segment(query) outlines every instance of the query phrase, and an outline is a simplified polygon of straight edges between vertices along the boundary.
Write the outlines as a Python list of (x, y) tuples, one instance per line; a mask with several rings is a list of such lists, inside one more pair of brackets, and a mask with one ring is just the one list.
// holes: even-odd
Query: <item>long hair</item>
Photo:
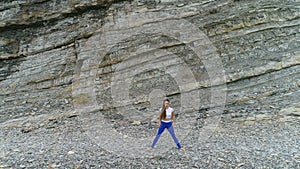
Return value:
[(163, 102), (163, 106), (160, 113), (159, 118), (159, 120), (165, 119), (166, 117), (166, 111), (165, 102), (168, 101), (169, 102), (168, 98), (167, 100), (166, 98)]

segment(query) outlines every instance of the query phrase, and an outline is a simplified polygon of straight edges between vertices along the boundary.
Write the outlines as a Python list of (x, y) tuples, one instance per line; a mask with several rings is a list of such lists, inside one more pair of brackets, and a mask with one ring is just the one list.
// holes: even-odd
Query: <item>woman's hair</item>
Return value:
[(165, 119), (166, 117), (166, 110), (165, 103), (166, 101), (171, 102), (167, 99), (166, 98), (163, 102), (163, 106), (160, 113), (159, 118), (159, 120)]

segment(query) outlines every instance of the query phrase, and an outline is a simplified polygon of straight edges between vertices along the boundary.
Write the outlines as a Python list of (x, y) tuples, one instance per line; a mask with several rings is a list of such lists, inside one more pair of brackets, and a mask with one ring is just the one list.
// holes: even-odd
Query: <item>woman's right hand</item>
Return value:
[(161, 125), (161, 122), (158, 122), (158, 127), (162, 126)]

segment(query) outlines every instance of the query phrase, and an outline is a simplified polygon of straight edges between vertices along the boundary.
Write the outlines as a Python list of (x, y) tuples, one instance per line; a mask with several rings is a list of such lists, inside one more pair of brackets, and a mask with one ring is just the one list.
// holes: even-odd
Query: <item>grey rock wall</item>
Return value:
[[(145, 111), (154, 112), (162, 102), (150, 99), (166, 96), (172, 99), (172, 104), (178, 111), (187, 100), (182, 100), (182, 95), (190, 92), (192, 96), (196, 90), (200, 103), (193, 111), (206, 110), (213, 106), (212, 99), (213, 92), (219, 89), (217, 83), (211, 82), (215, 79), (209, 76), (209, 66), (215, 66), (205, 64), (209, 58), (217, 57), (221, 59), (223, 68), (221, 67), (226, 83), (226, 113), (232, 114), (237, 113), (250, 115), (257, 112), (266, 113), (276, 112), (299, 103), (300, 69), (299, 38), (299, 4), (295, 1), (273, 0), (237, 1), (233, 0), (207, 1), (102, 1), (50, 1), (34, 0), (30, 1), (0, 1), (0, 96), (1, 104), (0, 114), (2, 122), (16, 118), (42, 114), (70, 112), (74, 110), (74, 106), (84, 111), (99, 110), (109, 118), (126, 118), (126, 111)], [(158, 33), (159, 25), (172, 24), (177, 20), (183, 20), (198, 28), (197, 32), (187, 28), (185, 33), (190, 34), (196, 33), (192, 42), (184, 43), (177, 39)], [(125, 77), (131, 78), (123, 94), (129, 98), (116, 106), (112, 90), (114, 78), (125, 64)], [(183, 65), (192, 72), (197, 85), (193, 85), (184, 94), (181, 90), (182, 85), (171, 75), (178, 73), (178, 68)], [(199, 34), (210, 43), (202, 44), (200, 58), (190, 47), (204, 40), (197, 38)], [(124, 112), (118, 114), (117, 108), (121, 108)], [(139, 73), (130, 75), (129, 71), (135, 71)], [(137, 20), (127, 20), (136, 16)], [(127, 37), (125, 33), (135, 35)], [(154, 60), (146, 60), (155, 56)], [(160, 89), (155, 94), (154, 89)], [(127, 38), (121, 39), (122, 34)], [(118, 38), (122, 40), (116, 44)], [(138, 16), (148, 16), (143, 18)]]

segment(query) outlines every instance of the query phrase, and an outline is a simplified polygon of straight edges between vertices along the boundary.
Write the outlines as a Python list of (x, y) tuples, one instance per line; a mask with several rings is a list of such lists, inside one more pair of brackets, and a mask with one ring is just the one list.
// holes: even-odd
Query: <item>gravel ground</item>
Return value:
[[(75, 113), (31, 116), (4, 122), (0, 124), (0, 168), (68, 168), (72, 169), (81, 168), (215, 168), (293, 168), (300, 168), (300, 144), (299, 115), (282, 115), (277, 111), (271, 113), (259, 114), (259, 110), (253, 114), (249, 113), (245, 116), (237, 110), (240, 106), (232, 106), (230, 110), (226, 114), (222, 114), (220, 122), (208, 139), (202, 140), (202, 129), (197, 127), (193, 128), (186, 138), (181, 139), (181, 144), (186, 147), (186, 151), (181, 151), (173, 147), (167, 152), (152, 157), (130, 158), (118, 155), (101, 148), (95, 140), (88, 136), (87, 131), (82, 127), (82, 123), (79, 116)], [(141, 126), (137, 126), (136, 130), (140, 130)], [(245, 104), (244, 109), (250, 108)], [(257, 102), (264, 103), (263, 99)], [(205, 122), (211, 117), (206, 117)], [(158, 146), (162, 143), (158, 141)], [(158, 151), (156, 149), (148, 151)]]
[(220, 124), (216, 129), (214, 134), (207, 140), (203, 142), (199, 141), (199, 131), (193, 130), (186, 139), (181, 142), (186, 147), (186, 151), (180, 151), (175, 148), (171, 148), (169, 152), (150, 158), (129, 158), (121, 157), (110, 153), (102, 149), (86, 135), (84, 130), (80, 126), (79, 122), (76, 117), (50, 122), (38, 128), (32, 127), (39, 124), (27, 124), (21, 127), (1, 127), (1, 159), (0, 168), (300, 168), (300, 140), (299, 125), (295, 123), (281, 123), (276, 120), (246, 121), (229, 118), (224, 117)]

